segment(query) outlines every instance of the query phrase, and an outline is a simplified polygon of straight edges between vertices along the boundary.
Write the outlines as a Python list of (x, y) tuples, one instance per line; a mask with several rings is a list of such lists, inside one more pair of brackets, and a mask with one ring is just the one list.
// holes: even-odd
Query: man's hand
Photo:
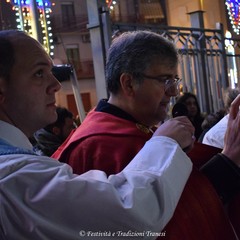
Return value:
[(230, 159), (237, 165), (240, 167), (240, 113), (239, 109), (240, 103), (240, 95), (238, 95), (236, 99), (232, 102), (230, 109), (228, 124), (227, 129), (224, 140), (224, 147), (222, 153), (228, 157)]
[(192, 124), (189, 119), (185, 116), (181, 116), (179, 117), (173, 118), (165, 122), (155, 131), (154, 136), (165, 136), (173, 139), (177, 141), (181, 147), (183, 149), (186, 151), (190, 151), (193, 146), (195, 140), (194, 133), (195, 130)]

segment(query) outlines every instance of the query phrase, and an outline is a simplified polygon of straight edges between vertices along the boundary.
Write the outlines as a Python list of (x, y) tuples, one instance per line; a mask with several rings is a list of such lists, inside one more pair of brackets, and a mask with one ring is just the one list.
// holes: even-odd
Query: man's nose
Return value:
[(54, 93), (60, 90), (61, 88), (61, 84), (53, 74), (51, 77), (51, 83), (49, 87), (48, 88), (48, 92), (51, 93), (53, 92)]

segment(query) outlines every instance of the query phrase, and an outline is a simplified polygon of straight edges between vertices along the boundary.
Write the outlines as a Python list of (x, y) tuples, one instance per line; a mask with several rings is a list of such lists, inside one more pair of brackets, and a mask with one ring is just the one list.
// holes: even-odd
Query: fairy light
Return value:
[[(34, 0), (35, 2), (33, 5), (33, 0), (6, 0), (6, 2), (12, 3), (13, 7), (12, 9), (15, 11), (16, 20), (17, 24), (17, 29), (25, 31), (33, 37), (39, 36), (37, 37), (42, 39), (38, 39), (43, 45), (47, 52), (53, 57), (53, 51), (54, 47), (53, 42), (53, 38), (50, 18), (51, 10), (51, 6), (50, 0)], [(36, 26), (34, 29), (34, 24), (36, 24), (39, 26), (36, 30)], [(40, 34), (36, 33), (37, 29), (40, 29)]]
[(225, 3), (225, 4), (227, 8), (229, 20), (231, 24), (233, 30), (238, 36), (240, 32), (240, 1), (238, 0), (226, 0)]
[(36, 0), (38, 5), (39, 16), (40, 26), (43, 36), (43, 43), (46, 48), (51, 56), (53, 56), (53, 50), (54, 48), (52, 36), (51, 30), (52, 31), (50, 18), (51, 10), (51, 4), (49, 1), (43, 0)]
[(115, 5), (116, 7), (117, 1), (115, 0), (106, 0), (106, 3), (108, 7), (110, 10), (110, 11), (114, 10)]
[[(23, 17), (21, 13), (21, 7), (18, 6), (20, 5), (14, 5), (12, 8), (12, 9), (15, 13), (17, 25), (17, 29), (19, 30), (23, 30), (24, 28), (23, 22), (24, 22), (23, 18), (21, 17)], [(19, 1), (15, 0), (14, 3), (17, 4), (18, 2)], [(8, 2), (11, 2), (7, 0), (6, 2), (10, 3)]]

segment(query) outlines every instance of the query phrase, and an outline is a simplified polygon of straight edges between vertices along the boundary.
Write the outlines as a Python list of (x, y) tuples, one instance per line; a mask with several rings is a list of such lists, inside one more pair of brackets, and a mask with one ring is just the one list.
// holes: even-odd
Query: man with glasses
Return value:
[(79, 174), (92, 169), (97, 169), (105, 171), (109, 175), (121, 171), (131, 160), (134, 155), (142, 148), (146, 141), (150, 139), (154, 130), (154, 126), (160, 122), (164, 121), (167, 115), (167, 107), (172, 97), (178, 95), (178, 86), (180, 81), (177, 70), (178, 66), (178, 53), (174, 44), (157, 34), (150, 32), (140, 31), (125, 33), (116, 38), (109, 49), (106, 67), (106, 75), (108, 90), (110, 95), (109, 99), (105, 99), (100, 101), (95, 109), (89, 113), (84, 121), (68, 141), (63, 144), (53, 156), (61, 161), (66, 162), (72, 166), (75, 173)]
[[(132, 158), (144, 145), (151, 137), (157, 124), (164, 121), (167, 115), (167, 110), (171, 97), (177, 96), (180, 79), (178, 75), (178, 53), (174, 44), (158, 34), (147, 31), (126, 32), (114, 39), (108, 53), (106, 67), (106, 76), (109, 98), (100, 101), (96, 107), (87, 116), (81, 125), (73, 134), (55, 153), (53, 157), (72, 166), (74, 172), (80, 174), (92, 169), (103, 170), (108, 176), (120, 172), (130, 162)], [(166, 229), (166, 239), (222, 239), (226, 236), (230, 239), (234, 239), (232, 229), (216, 194), (212, 186), (200, 172), (193, 171), (183, 193), (173, 218)], [(222, 155), (216, 155), (213, 163), (205, 173), (211, 179), (212, 174), (226, 180), (230, 174), (221, 175), (227, 170), (227, 166), (221, 163), (226, 160)], [(225, 190), (230, 188), (221, 188), (225, 183), (218, 186), (217, 177), (212, 180), (224, 202), (227, 198)], [(176, 129), (176, 125), (170, 123), (165, 129), (166, 133), (171, 129), (171, 138), (176, 139), (180, 129)], [(159, 155), (169, 156), (170, 153), (166, 142), (162, 142), (162, 147), (159, 151)], [(174, 118), (180, 121), (185, 121), (186, 117), (181, 116)], [(234, 178), (238, 179), (238, 166)], [(238, 188), (236, 184), (232, 189)], [(215, 226), (220, 226), (216, 231)], [(218, 163), (222, 166), (217, 168)], [(176, 171), (176, 176), (180, 173)]]

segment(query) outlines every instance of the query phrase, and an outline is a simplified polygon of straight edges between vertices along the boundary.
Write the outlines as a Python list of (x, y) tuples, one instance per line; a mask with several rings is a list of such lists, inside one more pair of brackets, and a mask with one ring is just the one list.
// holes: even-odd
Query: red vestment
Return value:
[(146, 127), (131, 121), (120, 118), (108, 113), (93, 111), (91, 111), (82, 124), (65, 142), (52, 156), (60, 161), (65, 162), (72, 166), (74, 172), (80, 174), (93, 169), (103, 170), (108, 175), (120, 172), (133, 158), (136, 154), (143, 146), (147, 140), (151, 138), (152, 134)]
[[(97, 169), (105, 171), (108, 175), (120, 172), (126, 166), (152, 135), (146, 128), (131, 121), (123, 119), (107, 113), (101, 112), (91, 111), (82, 124), (62, 146), (58, 150), (53, 156), (63, 162), (66, 162), (72, 166), (75, 173), (82, 173), (91, 169)], [(222, 204), (215, 190), (206, 177), (196, 169), (201, 166), (220, 150), (203, 144), (196, 143), (195, 148), (189, 153), (195, 166), (185, 187), (173, 217), (164, 229), (165, 236), (158, 239), (180, 240), (178, 239), (189, 240), (234, 240), (236, 239), (229, 221), (226, 215)], [(160, 155), (162, 149), (158, 151)]]

